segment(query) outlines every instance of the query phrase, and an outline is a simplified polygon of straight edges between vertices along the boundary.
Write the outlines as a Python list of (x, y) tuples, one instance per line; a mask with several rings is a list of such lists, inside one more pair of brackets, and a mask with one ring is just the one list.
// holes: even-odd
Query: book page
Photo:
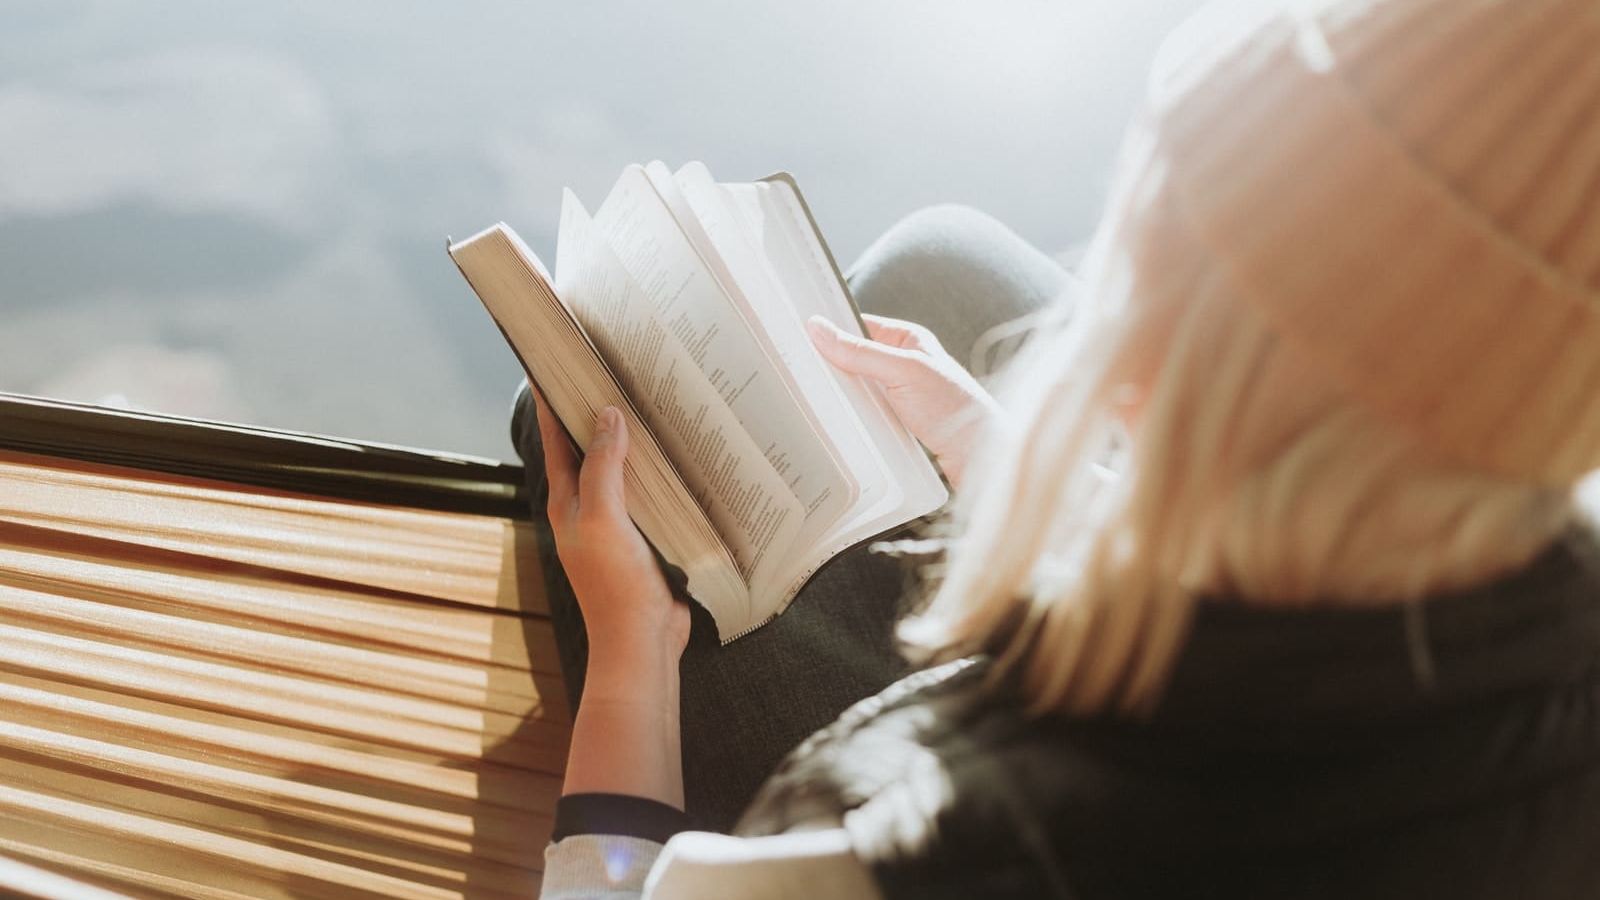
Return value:
[[(721, 202), (721, 193), (701, 163), (692, 163), (684, 168), (703, 172), (710, 190), (697, 198), (690, 195), (701, 186), (685, 181), (683, 169), (676, 175), (658, 160), (645, 166), (645, 175), (760, 346), (773, 372), (781, 381), (791, 401), (828, 457), (815, 459), (807, 466), (827, 466), (826, 477), (818, 480), (831, 486), (822, 502), (810, 504), (798, 541), (806, 545), (830, 531), (858, 501), (861, 490), (851, 459), (867, 448), (860, 424), (842, 396), (818, 395), (818, 368), (825, 364), (812, 346), (800, 320), (795, 315), (780, 284), (751, 277), (755, 273), (769, 270), (742, 240), (742, 235), (728, 230), (729, 218), (703, 202), (707, 197)], [(819, 384), (825, 390), (831, 382)]]
[(866, 492), (876, 492), (881, 458), (870, 441), (865, 426), (844, 390), (848, 376), (826, 362), (812, 344), (795, 298), (762, 249), (765, 239), (775, 237), (775, 232), (751, 225), (733, 204), (702, 163), (690, 163), (679, 169), (674, 179), (733, 279), (743, 287), (750, 306), (776, 348), (778, 355), (834, 446), (853, 488), (852, 505)]
[[(840, 387), (861, 421), (875, 451), (872, 458), (859, 458), (856, 474), (866, 487), (857, 505), (819, 543), (798, 549), (794, 556), (804, 563), (788, 588), (795, 591), (818, 566), (851, 545), (912, 518), (931, 512), (948, 499), (948, 494), (925, 451), (894, 414), (877, 386), (864, 379), (836, 372)], [(846, 289), (796, 188), (785, 178), (776, 178), (752, 184), (721, 184), (722, 193), (742, 221), (738, 229), (757, 245), (777, 281), (784, 285), (788, 299), (800, 316), (822, 315), (849, 332), (861, 334), (862, 328)]]
[(815, 428), (779, 373), (737, 306), (732, 302), (640, 167), (632, 166), (625, 171), (593, 220), (633, 279), (648, 297), (657, 317), (688, 352), (740, 424), (804, 508), (807, 517), (835, 518), (850, 502), (854, 489), (826, 440)]
[[(664, 322), (655, 303), (633, 278), (571, 191), (564, 195), (557, 263), (557, 291), (573, 310), (726, 543), (746, 581), (753, 584), (778, 553), (789, 547), (804, 518), (804, 507), (743, 428), (723, 399), (734, 386), (730, 377), (714, 382), (701, 371), (695, 351), (709, 343), (705, 335)], [(752, 625), (766, 618), (757, 610)]]
[[(797, 229), (792, 214), (774, 201), (772, 186), (764, 183), (719, 185), (720, 192), (738, 218), (736, 228), (758, 247), (773, 279), (784, 286), (786, 300), (800, 321), (819, 314), (850, 333), (860, 333), (860, 325), (848, 300), (833, 293), (838, 290), (827, 283), (833, 276), (802, 250), (803, 234)], [(885, 456), (885, 449), (896, 442), (894, 416), (870, 381), (825, 364), (825, 377), (853, 411), (865, 437), (866, 449), (853, 454), (850, 461), (862, 489), (856, 508), (857, 516), (864, 510), (882, 510), (896, 508), (904, 496)]]

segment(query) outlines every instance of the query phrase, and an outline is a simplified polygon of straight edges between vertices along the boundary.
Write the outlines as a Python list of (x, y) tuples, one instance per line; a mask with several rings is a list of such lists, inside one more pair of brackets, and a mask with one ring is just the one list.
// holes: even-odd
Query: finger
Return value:
[(567, 434), (547, 405), (538, 388), (533, 391), (549, 489), (547, 514), (554, 520), (570, 515), (575, 510), (578, 463)]
[(597, 418), (594, 435), (586, 452), (579, 476), (579, 513), (584, 516), (627, 517), (624, 492), (623, 463), (627, 453), (628, 435), (623, 417), (615, 407), (606, 407)]
[(931, 353), (941, 348), (937, 338), (927, 327), (915, 322), (870, 314), (863, 314), (862, 319), (871, 338), (880, 342), (903, 348), (920, 350)]
[(844, 371), (869, 377), (887, 384), (896, 384), (903, 380), (918, 363), (920, 355), (915, 351), (892, 346), (847, 333), (820, 316), (814, 316), (806, 323), (814, 344), (829, 362)]

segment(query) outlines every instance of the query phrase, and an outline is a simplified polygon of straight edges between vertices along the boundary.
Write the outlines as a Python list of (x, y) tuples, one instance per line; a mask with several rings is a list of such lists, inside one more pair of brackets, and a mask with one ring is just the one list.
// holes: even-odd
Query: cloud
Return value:
[[(511, 456), (505, 422), (520, 370), (498, 332), (462, 282), (449, 302), (475, 326), (467, 339), (440, 328), (436, 298), (417, 293), (401, 261), (361, 235), (343, 234), (318, 243), (311, 255), (276, 282), (219, 289), (203, 287), (165, 291), (158, 295), (117, 287), (68, 303), (7, 310), (0, 333), (0, 389), (94, 402), (107, 400), (135, 407), (503, 458)], [(492, 355), (499, 364), (489, 375), (468, 370), (479, 355)], [(434, 249), (441, 268), (449, 267), (441, 248)]]
[(6, 122), (5, 136), (0, 138), (0, 217), (70, 214), (128, 200), (142, 200), (173, 211), (241, 213), (299, 227), (313, 223), (319, 195), (330, 180), (336, 132), (322, 92), (310, 78), (289, 62), (251, 49), (197, 48), (76, 67), (56, 74), (0, 86), (0, 122)]
[[(511, 202), (546, 211), (557, 207), (563, 187), (604, 191), (628, 163), (648, 161), (629, 158), (626, 150), (633, 142), (599, 103), (565, 100), (546, 104), (511, 122), (503, 123), (486, 136), (482, 151), (488, 164), (506, 186), (504, 196)], [(604, 195), (583, 198), (592, 206), (598, 204)]]

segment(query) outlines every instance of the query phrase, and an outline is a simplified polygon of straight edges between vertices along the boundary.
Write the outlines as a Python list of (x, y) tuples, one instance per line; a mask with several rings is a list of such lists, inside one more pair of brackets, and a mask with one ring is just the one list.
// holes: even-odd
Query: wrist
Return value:
[(659, 706), (669, 699), (671, 711), (675, 714), (679, 682), (678, 658), (657, 638), (653, 640), (608, 640), (603, 643), (591, 643), (585, 674), (584, 699), (591, 698), (646, 703)]
[(656, 800), (682, 810), (683, 804), (679, 708), (675, 667), (670, 678), (661, 678), (617, 664), (599, 663), (590, 666), (590, 679), (585, 685), (575, 717), (562, 794), (595, 793), (619, 794)]
[(966, 414), (958, 419), (955, 432), (934, 453), (936, 461), (952, 488), (959, 488), (965, 476), (967, 468), (973, 454), (995, 423), (1002, 418), (1002, 411), (997, 402), (985, 392), (980, 391), (974, 399)]

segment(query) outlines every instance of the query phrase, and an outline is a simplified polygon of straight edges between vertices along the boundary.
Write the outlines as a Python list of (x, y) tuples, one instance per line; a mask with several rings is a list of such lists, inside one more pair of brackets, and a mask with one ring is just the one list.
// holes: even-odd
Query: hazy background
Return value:
[(721, 180), (746, 180), (782, 168), (796, 173), (839, 260), (847, 263), (896, 218), (931, 202), (958, 201), (986, 209), (1047, 250), (1060, 250), (1087, 236), (1098, 213), (1114, 153), (1159, 38), (1197, 5), (1196, 0), (973, 0), (825, 0), (821, 2), (289, 2), (0, 0), (0, 388), (508, 458), (505, 417), (519, 367), (443, 252), (443, 240), (506, 219), (542, 254), (549, 253), (562, 185), (595, 205), (627, 162), (705, 160)]

